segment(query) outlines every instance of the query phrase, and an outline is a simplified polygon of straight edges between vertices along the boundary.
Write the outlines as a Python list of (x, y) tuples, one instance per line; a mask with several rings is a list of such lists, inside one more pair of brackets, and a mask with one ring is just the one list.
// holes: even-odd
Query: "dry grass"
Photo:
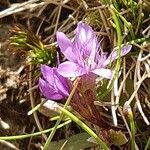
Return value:
[[(117, 11), (112, 9), (118, 15), (121, 31), (122, 44), (131, 43), (133, 47), (129, 55), (123, 58), (120, 69), (121, 73), (120, 78), (115, 81), (110, 91), (104, 97), (100, 97), (98, 104), (98, 107), (104, 107), (105, 103), (109, 104), (108, 110), (103, 112), (104, 116), (113, 121), (109, 123), (113, 126), (116, 125), (122, 126), (127, 132), (122, 131), (128, 136), (130, 136), (129, 141), (132, 140), (133, 136), (129, 114), (132, 113), (135, 126), (133, 130), (136, 130), (135, 137), (136, 149), (144, 149), (148, 141), (147, 141), (150, 134), (150, 66), (150, 25), (149, 27), (150, 21), (149, 17), (150, 11), (150, 5), (148, 1), (144, 0), (143, 1), (139, 0), (134, 7), (125, 3), (126, 2), (113, 3), (116, 9), (118, 7), (119, 15)], [(76, 24), (80, 21), (82, 21), (92, 26), (92, 27), (96, 32), (99, 38), (102, 39), (101, 45), (103, 50), (109, 53), (117, 46), (118, 38), (116, 32), (116, 25), (113, 19), (111, 11), (110, 12), (111, 7), (103, 1), (99, 0), (90, 1), (86, 0), (42, 0), (44, 1), (36, 0), (29, 0), (25, 2), (12, 4), (8, 1), (4, 3), (8, 8), (0, 12), (1, 24), (8, 24), (12, 26), (19, 24), (21, 24), (33, 32), (43, 42), (45, 47), (50, 50), (52, 45), (58, 50), (55, 36), (57, 31), (61, 31), (68, 35), (69, 39), (73, 37)], [(5, 94), (4, 99), (1, 95), (3, 101), (0, 107), (7, 106), (11, 100), (13, 109), (17, 108), (17, 113), (25, 113), (36, 106), (41, 101), (38, 90), (35, 88), (39, 75), (39, 65), (29, 65), (24, 61), (19, 64), (19, 66), (24, 68), (18, 74), (21, 80), (21, 82), (17, 88), (18, 92), (16, 92), (12, 99), (10, 98), (16, 89), (3, 86), (6, 82), (3, 82), (0, 77), (0, 82), (3, 87), (2, 89), (0, 85), (0, 94)], [(50, 126), (47, 118), (37, 112), (33, 112), (34, 117), (29, 118), (25, 115), (29, 123), (30, 128), (25, 121), (25, 125), (21, 125), (23, 132), (27, 133), (31, 133), (35, 126), (38, 126), (37, 130), (41, 131)], [(37, 139), (39, 146), (35, 139), (32, 144), (32, 139), (26, 140), (27, 146), (25, 149), (29, 149), (40, 148), (47, 138), (48, 137), (43, 133), (42, 138)], [(8, 52), (18, 56), (18, 52), (15, 51), (13, 46)], [(16, 144), (21, 150), (25, 145), (20, 142)], [(129, 142), (122, 147), (125, 149), (131, 149)], [(12, 146), (11, 144), (1, 141), (8, 147)], [(0, 55), (0, 57), (11, 57), (10, 55), (6, 56)], [(2, 45), (7, 41), (2, 41)], [(0, 115), (5, 115), (1, 111)], [(8, 135), (5, 131), (3, 135)], [(21, 112), (18, 110), (21, 106)], [(6, 111), (6, 117), (9, 111)], [(11, 23), (8, 19), (12, 19)], [(111, 65), (115, 68), (115, 64)], [(21, 116), (17, 119), (21, 120)], [(59, 134), (63, 134), (62, 130)], [(27, 110), (24, 110), (24, 105)], [(16, 147), (11, 149), (17, 149)], [(7, 76), (4, 80), (6, 81)], [(115, 90), (116, 96), (114, 93)]]

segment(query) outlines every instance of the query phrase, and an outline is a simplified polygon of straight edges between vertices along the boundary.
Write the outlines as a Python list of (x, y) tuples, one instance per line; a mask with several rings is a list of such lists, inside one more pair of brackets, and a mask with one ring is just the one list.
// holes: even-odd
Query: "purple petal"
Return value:
[(39, 81), (39, 88), (42, 94), (49, 99), (57, 100), (65, 98), (60, 94), (57, 92), (59, 91), (57, 91), (47, 83), (47, 82), (40, 78)]
[(80, 41), (80, 43), (84, 45), (85, 44), (87, 43), (94, 38), (95, 40), (96, 36), (92, 28), (89, 26), (85, 24), (80, 22), (80, 24), (79, 22), (76, 30), (76, 40), (79, 41)]
[[(54, 83), (54, 75), (53, 77), (54, 72), (54, 68), (52, 68), (46, 65), (41, 65), (41, 70), (43, 77), (49, 84), (53, 85)], [(56, 69), (56, 68), (55, 67), (55, 69)]]
[(86, 70), (78, 65), (78, 64), (68, 61), (67, 61), (63, 63), (58, 66), (58, 73), (64, 77), (77, 77), (82, 75), (86, 73)]
[(76, 62), (77, 59), (76, 56), (73, 51), (73, 46), (71, 42), (65, 34), (61, 32), (57, 32), (56, 34), (58, 46), (60, 47), (61, 51), (67, 59), (71, 61)]
[[(108, 64), (118, 58), (118, 53), (116, 48), (115, 48), (107, 59), (104, 63), (104, 66), (108, 65)], [(126, 45), (128, 46), (124, 46), (121, 50), (121, 56), (124, 56), (125, 55), (131, 50), (132, 46), (133, 45)]]
[(92, 71), (94, 73), (100, 76), (105, 78), (110, 79), (112, 78), (112, 71), (110, 69), (106, 69), (102, 68), (100, 69), (96, 69)]
[(62, 77), (61, 75), (56, 72), (55, 73), (55, 88), (59, 90), (58, 92), (63, 94), (61, 95), (68, 96), (69, 94), (69, 86), (67, 78)]
[(84, 48), (84, 56), (90, 56), (91, 52), (92, 51), (96, 51), (97, 47), (97, 42), (98, 44), (97, 40), (96, 35), (90, 26), (89, 26), (85, 24), (80, 22), (80, 24), (79, 22), (76, 30), (75, 42), (77, 46), (75, 47), (78, 47), (80, 50), (80, 48)]

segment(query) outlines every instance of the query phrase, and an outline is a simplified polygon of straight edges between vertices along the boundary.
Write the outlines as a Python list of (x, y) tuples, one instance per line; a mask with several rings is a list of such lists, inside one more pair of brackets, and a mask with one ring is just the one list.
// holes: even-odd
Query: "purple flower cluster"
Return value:
[[(117, 51), (117, 49), (114, 49), (111, 54), (107, 57), (106, 53), (105, 53), (101, 50), (100, 45), (94, 32), (91, 27), (85, 24), (80, 22), (77, 27), (75, 34), (75, 39), (74, 37), (73, 43), (64, 33), (60, 32), (57, 32), (57, 42), (59, 47), (61, 51), (67, 59), (68, 60), (64, 62), (60, 64), (59, 64), (58, 68), (51, 68), (45, 65), (41, 65), (41, 70), (43, 77), (44, 78), (40, 78), (39, 83), (39, 87), (44, 96), (48, 98), (53, 100), (57, 100), (65, 98), (69, 95), (70, 88), (69, 83), (69, 78), (72, 77), (79, 77), (90, 74), (94, 74), (105, 78), (110, 79), (112, 78), (113, 72), (109, 69), (106, 68), (108, 64), (118, 58)], [(126, 45), (128, 46), (124, 46), (121, 50), (121, 56), (125, 55), (130, 51), (132, 47), (131, 45)]]

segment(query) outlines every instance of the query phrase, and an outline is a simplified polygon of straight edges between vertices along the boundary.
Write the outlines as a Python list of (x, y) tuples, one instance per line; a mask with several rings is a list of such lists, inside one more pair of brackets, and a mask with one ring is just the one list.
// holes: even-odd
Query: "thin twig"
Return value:
[[(40, 131), (43, 131), (42, 127), (38, 118), (37, 112), (35, 112), (37, 111), (33, 112), (33, 115), (37, 126)], [(32, 86), (32, 65), (30, 65), (29, 68), (29, 88), (30, 90)], [(31, 105), (32, 109), (35, 107), (33, 95), (33, 91), (31, 90), (29, 92)], [(42, 135), (45, 140), (47, 140), (47, 138), (46, 134), (43, 133)]]
[(16, 13), (26, 10), (37, 7), (38, 6), (40, 6), (44, 4), (43, 2), (42, 2), (38, 4), (34, 3), (39, 1), (41, 0), (30, 0), (28, 1), (20, 4), (16, 4), (5, 10), (1, 12), (0, 13), (0, 18), (2, 18), (13, 14)]
[(21, 150), (16, 147), (16, 146), (9, 142), (8, 141), (0, 140), (0, 142), (1, 144), (6, 146), (11, 149), (16, 150)]

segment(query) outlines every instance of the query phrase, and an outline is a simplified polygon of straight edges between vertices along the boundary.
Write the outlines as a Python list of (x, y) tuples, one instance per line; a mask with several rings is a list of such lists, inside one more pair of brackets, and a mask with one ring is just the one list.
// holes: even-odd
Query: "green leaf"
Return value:
[(50, 146), (49, 147), (50, 150), (61, 150), (59, 149), (64, 150), (78, 150), (92, 147), (96, 145), (96, 144), (88, 142), (87, 139), (91, 137), (86, 133), (80, 133), (75, 135), (74, 135), (69, 138), (68, 140), (64, 139), (60, 140), (57, 142), (58, 141), (51, 142)]
[(115, 131), (111, 129), (108, 133), (110, 139), (113, 145), (118, 146), (120, 146), (126, 144), (128, 141), (125, 135), (126, 134), (124, 134), (120, 131)]

